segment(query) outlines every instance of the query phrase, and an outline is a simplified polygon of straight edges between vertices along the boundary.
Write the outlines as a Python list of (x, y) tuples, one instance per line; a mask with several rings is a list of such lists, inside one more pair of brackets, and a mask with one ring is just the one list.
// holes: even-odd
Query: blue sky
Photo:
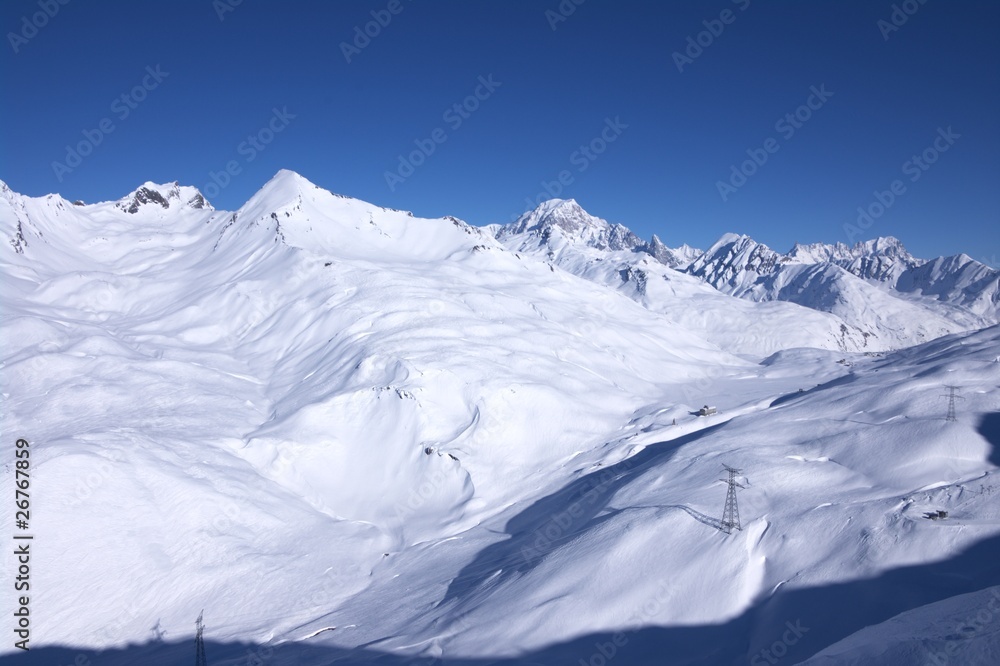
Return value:
[[(782, 251), (796, 242), (838, 242), (895, 234), (919, 257), (963, 252), (996, 265), (1000, 256), (1000, 46), (1000, 4), (911, 0), (894, 2), (721, 0), (693, 2), (543, 0), (320, 2), (246, 0), (112, 1), (6, 0), (0, 7), (4, 41), (0, 64), (4, 94), (0, 177), (16, 190), (33, 196), (52, 192), (87, 201), (116, 199), (146, 180), (196, 185), (220, 208), (236, 208), (281, 168), (294, 169), (326, 189), (426, 216), (454, 215), (475, 224), (508, 221), (541, 197), (576, 198), (590, 213), (627, 225), (645, 238), (656, 232), (668, 245), (708, 246), (725, 231), (743, 232)], [(873, 215), (858, 225), (859, 205)]]

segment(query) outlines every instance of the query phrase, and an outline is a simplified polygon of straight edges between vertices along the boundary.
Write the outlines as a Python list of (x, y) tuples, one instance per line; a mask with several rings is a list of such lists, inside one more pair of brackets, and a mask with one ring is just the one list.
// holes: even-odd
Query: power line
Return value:
[(198, 618), (197, 617), (196, 626), (197, 630), (196, 635), (196, 662), (195, 666), (207, 666), (207, 661), (204, 644), (203, 633), (204, 628), (203, 619), (203, 609)]
[(956, 395), (956, 391), (960, 388), (956, 386), (946, 385), (945, 388), (949, 389), (949, 394), (942, 394), (941, 397), (948, 397), (949, 401), (948, 412), (946, 417), (946, 421), (953, 422), (957, 421), (955, 405), (955, 399), (964, 400), (963, 397)]
[(731, 533), (733, 529), (742, 530), (739, 512), (736, 488), (746, 488), (736, 481), (737, 475), (741, 474), (741, 470), (723, 464), (723, 467), (729, 472), (729, 479), (720, 479), (728, 484), (727, 495), (722, 519), (719, 528), (727, 534)]

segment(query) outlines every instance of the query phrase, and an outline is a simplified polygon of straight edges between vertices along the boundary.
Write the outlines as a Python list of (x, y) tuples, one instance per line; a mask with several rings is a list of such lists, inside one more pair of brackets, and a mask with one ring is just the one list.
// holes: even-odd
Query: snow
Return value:
[(875, 663), (927, 663), (943, 666), (949, 664), (992, 664), (1000, 661), (1000, 587), (993, 587), (922, 606), (900, 614), (878, 625), (866, 628), (831, 646), (802, 664), (810, 666), (818, 666), (823, 664), (856, 665)]
[[(194, 188), (147, 183), (119, 201), (76, 206), (55, 195), (32, 200), (0, 187), (0, 230), (11, 242), (0, 252), (3, 429), (32, 445), (32, 653), (15, 655), (9, 641), (0, 650), (13, 663), (70, 663), (81, 652), (103, 664), (180, 663), (189, 658), (195, 619), (204, 608), (210, 663), (247, 663), (246, 651), (268, 650), (267, 664), (406, 662), (420, 657), (574, 664), (613, 644), (621, 664), (662, 663), (664, 649), (686, 663), (747, 663), (798, 619), (811, 629), (787, 649), (790, 661), (905, 653), (941, 603), (959, 618), (999, 584), (995, 411), (1000, 380), (1000, 327), (956, 332), (920, 345), (867, 356), (840, 331), (840, 316), (790, 302), (738, 299), (658, 260), (614, 226), (586, 215), (576, 202), (551, 202), (520, 231), (503, 234), (453, 219), (423, 219), (328, 192), (283, 170), (236, 212), (198, 205)], [(741, 530), (727, 536), (717, 529), (725, 493), (722, 463), (742, 468)], [(943, 384), (961, 386), (960, 420), (944, 422)], [(964, 655), (992, 655), (997, 633), (990, 629)], [(852, 609), (859, 589), (885, 600)], [(941, 508), (949, 518), (930, 522), (922, 513)], [(717, 405), (719, 414), (698, 418), (702, 404)], [(10, 619), (14, 595), (7, 594), (0, 611)], [(920, 644), (937, 650), (946, 632)], [(12, 525), (11, 503), (0, 511)]]
[[(686, 246), (675, 250), (664, 247), (656, 236), (648, 245), (619, 224), (617, 230), (604, 221), (587, 215), (575, 202), (547, 202), (514, 224), (487, 228), (510, 249), (542, 257), (572, 273), (619, 290), (652, 309), (734, 353), (768, 354), (783, 345), (811, 346), (848, 351), (881, 351), (913, 345), (955, 332), (976, 330), (1000, 322), (1000, 273), (963, 256), (925, 261), (913, 258), (898, 239), (887, 237), (848, 245), (798, 244), (785, 256), (745, 235), (726, 233), (704, 253), (696, 253)], [(802, 308), (773, 307), (767, 318), (771, 323), (786, 319), (805, 323), (805, 340), (763, 330), (753, 316), (746, 319), (732, 315), (732, 299), (713, 299), (704, 287), (755, 302), (786, 302)], [(685, 305), (695, 298), (701, 302), (697, 313), (704, 321), (694, 320)], [(755, 342), (735, 332), (756, 329)], [(631, 238), (629, 242), (609, 243), (608, 238)], [(679, 272), (696, 277), (685, 283)]]

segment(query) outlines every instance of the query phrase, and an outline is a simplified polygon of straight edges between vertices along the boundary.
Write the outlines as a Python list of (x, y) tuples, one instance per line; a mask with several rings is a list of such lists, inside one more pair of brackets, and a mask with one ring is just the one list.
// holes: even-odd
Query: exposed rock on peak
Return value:
[(196, 209), (213, 209), (197, 188), (186, 186), (181, 186), (176, 182), (165, 184), (156, 184), (148, 181), (127, 196), (117, 202), (116, 207), (125, 212), (134, 215), (147, 206), (158, 206), (164, 209), (169, 209), (176, 204)]
[(623, 225), (609, 222), (588, 213), (574, 200), (553, 199), (542, 203), (535, 209), (524, 214), (511, 224), (491, 227), (497, 239), (504, 243), (521, 236), (521, 244), (527, 247), (547, 246), (555, 252), (568, 245), (612, 252), (624, 251), (648, 254), (663, 264), (673, 267), (687, 264), (693, 257), (689, 249), (675, 251), (666, 246), (656, 237), (647, 242)]

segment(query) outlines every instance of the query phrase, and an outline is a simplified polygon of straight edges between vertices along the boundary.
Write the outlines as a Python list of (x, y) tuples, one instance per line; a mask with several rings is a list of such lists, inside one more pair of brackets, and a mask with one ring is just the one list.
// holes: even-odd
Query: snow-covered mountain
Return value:
[(897, 291), (934, 298), (941, 302), (962, 306), (990, 321), (996, 321), (1000, 314), (1000, 270), (993, 269), (963, 254), (947, 257), (940, 257), (913, 267), (900, 275), (894, 286)]
[[(896, 238), (878, 238), (849, 247), (843, 244), (795, 245), (787, 255), (779, 253), (745, 235), (726, 234), (704, 253), (684, 246), (675, 251), (665, 247), (657, 237), (645, 243), (625, 227), (588, 215), (575, 201), (549, 201), (510, 225), (489, 227), (496, 237), (511, 249), (540, 256), (573, 273), (624, 291), (650, 309), (665, 314), (711, 340), (719, 329), (717, 318), (706, 318), (703, 328), (690, 319), (690, 313), (673, 307), (680, 301), (689, 300), (698, 289), (697, 284), (685, 284), (686, 292), (680, 300), (677, 285), (684, 280), (678, 273), (687, 273), (720, 292), (751, 301), (792, 303), (817, 312), (790, 309), (812, 331), (812, 346), (853, 351), (896, 349), (959, 331), (977, 330), (1000, 321), (1000, 273), (963, 256), (926, 261), (913, 258)], [(731, 351), (752, 353), (760, 350), (738, 343)], [(731, 311), (733, 303), (723, 298), (718, 305)], [(823, 319), (816, 312), (834, 316)], [(779, 333), (767, 337), (780, 340)], [(726, 316), (733, 322), (740, 316)]]
[(897, 238), (882, 237), (857, 243), (852, 248), (841, 243), (835, 244), (795, 245), (788, 255), (792, 262), (807, 264), (833, 264), (866, 281), (880, 285), (899, 295), (915, 295), (938, 301), (942, 305), (958, 306), (982, 317), (988, 323), (996, 322), (1000, 316), (1000, 272), (963, 254), (926, 260), (914, 258)]
[(729, 234), (725, 236), (689, 265), (688, 272), (704, 279), (722, 292), (756, 300), (784, 300), (837, 314), (850, 323), (882, 336), (896, 334), (897, 344), (927, 339), (959, 330), (974, 330), (997, 322), (1000, 302), (999, 273), (963, 255), (926, 261), (913, 258), (896, 238), (883, 238), (859, 244), (849, 249), (844, 246), (797, 246), (788, 255), (782, 255), (748, 237)]
[(590, 215), (574, 200), (553, 199), (543, 203), (534, 210), (527, 213), (509, 225), (491, 225), (486, 228), (502, 241), (526, 241), (519, 249), (529, 251), (528, 239), (535, 241), (534, 247), (547, 247), (550, 251), (570, 245), (580, 245), (590, 248), (612, 252), (627, 251), (651, 256), (661, 263), (673, 267), (684, 266), (701, 252), (685, 245), (673, 250), (664, 245), (655, 234), (649, 242), (641, 239), (623, 225), (610, 223)]
[(865, 241), (860, 241), (853, 246), (839, 243), (833, 245), (819, 243), (806, 245), (796, 244), (787, 255), (795, 262), (809, 264), (829, 263), (834, 264), (863, 279), (889, 283), (894, 285), (903, 271), (924, 263), (911, 256), (900, 241), (893, 237), (880, 237)]
[[(761, 303), (724, 294), (698, 277), (669, 267), (622, 230), (602, 228), (575, 211), (538, 246), (527, 245), (535, 224), (503, 237), (453, 218), (426, 219), (331, 193), (283, 170), (237, 211), (214, 210), (193, 188), (147, 183), (119, 201), (75, 205), (56, 195), (31, 199), (0, 185), (0, 370), (3, 432), (31, 443), (31, 653), (0, 645), (4, 663), (176, 664), (191, 661), (195, 618), (204, 610), (209, 664), (441, 663), (640, 664), (744, 664), (780, 647), (789, 663), (830, 655), (937, 654), (952, 640), (945, 630), (914, 637), (941, 610), (965, 618), (1000, 585), (997, 459), (1000, 327), (953, 335), (882, 355), (842, 351), (865, 346), (837, 315), (778, 300)], [(722, 463), (741, 467), (740, 530), (720, 531)], [(981, 630), (959, 646), (969, 658), (996, 653), (998, 633)], [(962, 401), (957, 422), (945, 422), (942, 384), (960, 386)], [(1, 477), (11, 490), (17, 469), (9, 446)], [(3, 595), (0, 613), (11, 619), (17, 599)], [(15, 506), (4, 501), (0, 517), (13, 526)], [(695, 416), (703, 403), (719, 407), (715, 416)], [(14, 572), (16, 555), (8, 548), (1, 565)]]
[(669, 251), (655, 236), (648, 244), (620, 225), (614, 225), (588, 214), (574, 201), (552, 200), (507, 226), (492, 225), (485, 228), (509, 249), (521, 255), (532, 255), (576, 275), (620, 291), (645, 307), (731, 352), (763, 356), (792, 347), (812, 347), (849, 351), (881, 349), (862, 330), (848, 326), (839, 317), (785, 303), (754, 304), (724, 294), (702, 280), (681, 270), (702, 253), (687, 246)]

